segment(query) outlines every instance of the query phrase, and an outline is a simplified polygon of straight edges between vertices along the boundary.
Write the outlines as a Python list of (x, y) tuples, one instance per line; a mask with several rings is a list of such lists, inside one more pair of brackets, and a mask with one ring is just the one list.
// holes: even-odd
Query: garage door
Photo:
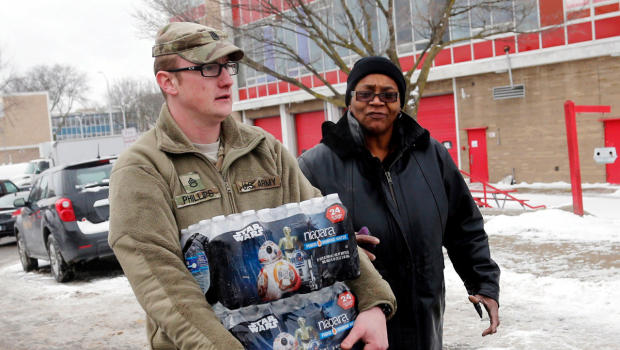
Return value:
[(456, 130), (454, 99), (454, 94), (426, 97), (420, 99), (418, 111), (417, 120), (422, 126), (430, 131), (431, 136), (446, 146), (455, 163), (459, 166), (458, 161), (458, 152), (456, 140), (457, 135)]
[(274, 117), (269, 117), (254, 119), (254, 125), (260, 127), (268, 132), (281, 142), (282, 142), (282, 130), (281, 125), (280, 116), (272, 116)]
[(295, 115), (295, 122), (297, 141), (297, 145), (298, 155), (311, 148), (320, 142), (321, 138), (321, 125), (325, 120), (325, 116), (324, 111), (316, 111), (312, 112), (300, 113)]

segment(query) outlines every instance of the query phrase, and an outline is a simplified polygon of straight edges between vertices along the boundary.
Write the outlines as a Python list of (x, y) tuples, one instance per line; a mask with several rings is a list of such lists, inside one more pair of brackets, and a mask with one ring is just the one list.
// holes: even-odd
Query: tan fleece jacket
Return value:
[[(299, 169), (296, 161), (275, 138), (258, 128), (242, 124), (229, 117), (222, 124), (222, 137), (225, 153), (221, 172), (198, 151), (180, 129), (164, 104), (155, 128), (149, 131), (119, 157), (112, 172), (110, 186), (110, 228), (109, 241), (130, 283), (139, 302), (147, 314), (147, 336), (152, 349), (242, 349), (241, 344), (223, 327), (206, 301), (198, 285), (185, 265), (179, 240), (180, 230), (203, 219), (248, 210), (274, 207), (291, 202), (297, 202), (321, 195), (319, 191), (311, 186)], [(389, 303), (396, 310), (394, 295), (388, 285), (381, 277), (364, 254), (360, 252), (361, 277), (347, 283), (358, 298), (360, 312), (382, 303)], [(257, 187), (253, 192), (239, 192), (241, 184), (258, 179), (276, 179), (278, 186), (266, 188)], [(189, 173), (194, 180), (198, 175), (199, 183), (188, 181)]]

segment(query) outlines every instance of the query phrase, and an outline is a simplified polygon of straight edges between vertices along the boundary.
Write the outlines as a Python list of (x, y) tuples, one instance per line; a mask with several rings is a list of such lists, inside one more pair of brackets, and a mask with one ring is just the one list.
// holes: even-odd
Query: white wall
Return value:
[(119, 155), (127, 146), (124, 142), (123, 136), (119, 135), (110, 136), (95, 138), (67, 140), (57, 141), (53, 143), (48, 155), (42, 154), (43, 157), (54, 159), (54, 165), (68, 164), (80, 161), (94, 159), (98, 156), (103, 157), (115, 155)]

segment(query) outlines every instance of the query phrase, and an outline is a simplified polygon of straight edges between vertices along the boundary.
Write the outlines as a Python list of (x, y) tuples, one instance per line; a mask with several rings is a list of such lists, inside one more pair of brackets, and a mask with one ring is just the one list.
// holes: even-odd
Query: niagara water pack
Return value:
[(331, 286), (303, 295), (299, 294), (265, 304), (248, 306), (234, 310), (227, 309), (218, 303), (214, 306), (214, 310), (224, 326), (241, 342), (245, 349), (252, 350), (291, 350), (312, 349), (331, 350), (340, 349), (340, 344), (348, 334), (354, 323), (357, 313), (355, 302), (355, 298), (343, 282), (337, 282)]
[[(324, 197), (315, 198), (299, 203), (290, 203), (274, 208), (247, 211), (226, 216), (218, 216), (188, 227), (181, 236), (197, 238), (196, 234), (207, 236), (204, 245), (210, 273), (210, 285), (207, 296), (210, 303), (220, 302), (229, 309), (268, 302), (299, 293), (308, 293), (331, 285), (335, 282), (357, 278), (359, 274), (359, 262), (354, 231), (346, 210), (335, 193)], [(188, 262), (186, 253), (186, 261), (191, 272), (194, 259)], [(192, 238), (184, 246), (191, 247)]]

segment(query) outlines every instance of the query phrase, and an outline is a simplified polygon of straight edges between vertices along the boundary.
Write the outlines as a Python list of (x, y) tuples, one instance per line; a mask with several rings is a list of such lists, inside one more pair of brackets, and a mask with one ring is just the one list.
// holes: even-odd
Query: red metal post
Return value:
[(580, 170), (576, 123), (576, 107), (573, 101), (567, 100), (564, 105), (568, 149), (569, 163), (571, 179), (571, 185), (573, 201), (573, 212), (577, 215), (583, 216), (584, 213), (583, 208), (583, 203)]

